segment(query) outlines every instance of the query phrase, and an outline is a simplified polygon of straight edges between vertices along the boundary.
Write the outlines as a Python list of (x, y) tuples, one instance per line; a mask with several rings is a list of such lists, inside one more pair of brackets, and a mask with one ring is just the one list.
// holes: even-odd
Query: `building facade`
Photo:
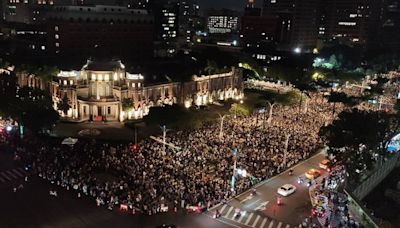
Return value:
[[(100, 121), (104, 120), (111, 121), (123, 121), (129, 119), (139, 119), (148, 114), (151, 107), (176, 104), (180, 104), (188, 108), (194, 105), (199, 106), (205, 105), (215, 102), (213, 101), (232, 99), (239, 100), (243, 99), (243, 91), (242, 74), (240, 69), (232, 68), (230, 72), (221, 74), (202, 76), (193, 76), (191, 81), (187, 82), (173, 82), (164, 84), (148, 85), (144, 85), (144, 78), (140, 73), (132, 74), (127, 72), (124, 65), (119, 61), (100, 62), (88, 60), (86, 64), (79, 70), (67, 71), (60, 71), (53, 81), (49, 84), (49, 91), (53, 97), (54, 107), (58, 111), (58, 106), (66, 97), (70, 106), (69, 110), (65, 113), (59, 110), (60, 115), (67, 119), (75, 121), (84, 121), (89, 120)], [(46, 83), (33, 75), (23, 73), (19, 73), (18, 78), (18, 85), (23, 86), (35, 87), (43, 89), (46, 88)]]
[(94, 6), (60, 6), (54, 7), (46, 13), (45, 18), (47, 27), (48, 47), (49, 52), (56, 54), (79, 55), (89, 56), (99, 54), (95, 52), (102, 52), (108, 55), (124, 56), (135, 59), (141, 59), (152, 56), (153, 50), (154, 21), (152, 16), (145, 10), (139, 9), (129, 9), (126, 7), (114, 6), (96, 5)]

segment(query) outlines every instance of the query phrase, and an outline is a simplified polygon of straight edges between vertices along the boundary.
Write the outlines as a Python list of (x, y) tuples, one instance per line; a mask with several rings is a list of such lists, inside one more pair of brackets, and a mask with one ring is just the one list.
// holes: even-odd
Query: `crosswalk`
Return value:
[(3, 171), (0, 172), (0, 183), (4, 183), (15, 180), (22, 178), (26, 176), (26, 173), (24, 169), (22, 168), (16, 168), (14, 169)]
[(242, 227), (259, 228), (286, 228), (297, 227), (299, 226), (295, 226), (279, 221), (260, 215), (256, 212), (247, 212), (243, 213), (239, 218), (239, 216), (235, 217), (235, 208), (227, 204), (224, 204), (214, 209), (214, 213), (216, 209), (218, 209), (222, 216), (218, 219), (224, 220), (224, 219), (233, 221), (242, 225)]

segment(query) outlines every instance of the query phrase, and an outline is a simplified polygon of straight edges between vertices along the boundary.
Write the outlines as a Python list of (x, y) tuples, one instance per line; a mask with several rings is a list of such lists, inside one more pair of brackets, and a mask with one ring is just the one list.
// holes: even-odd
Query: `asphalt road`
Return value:
[[(287, 171), (261, 183), (256, 188), (256, 193), (253, 197), (250, 190), (227, 202), (226, 204), (217, 206), (207, 213), (211, 216), (216, 212), (214, 211), (218, 209), (222, 215), (218, 220), (233, 227), (264, 227), (271, 228), (275, 227), (282, 228), (297, 227), (304, 219), (310, 215), (312, 206), (311, 205), (308, 187), (304, 184), (297, 184), (298, 176), (304, 177), (305, 172), (310, 168), (314, 168), (318, 169), (318, 163), (324, 159), (325, 155), (321, 152), (309, 159), (300, 163), (294, 167), (294, 175), (290, 176)], [(295, 193), (286, 197), (281, 197), (281, 205), (277, 205), (277, 189), (284, 184), (293, 184), (297, 188)], [(245, 215), (234, 217), (236, 207), (245, 212)]]

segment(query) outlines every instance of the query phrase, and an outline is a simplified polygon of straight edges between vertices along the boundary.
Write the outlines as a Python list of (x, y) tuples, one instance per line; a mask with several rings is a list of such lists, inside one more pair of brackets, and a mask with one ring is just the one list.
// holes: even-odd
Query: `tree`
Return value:
[(386, 149), (386, 144), (390, 139), (393, 132), (392, 126), (393, 116), (390, 114), (382, 112), (370, 112), (354, 109), (340, 113), (338, 119), (334, 120), (332, 124), (321, 128), (319, 134), (325, 141), (329, 148), (328, 153), (335, 158), (334, 163), (337, 165), (343, 165), (346, 169), (350, 176), (351, 180), (359, 180), (361, 171), (372, 168), (375, 160), (375, 153), (383, 153)]
[(206, 71), (208, 75), (214, 74), (218, 72), (219, 70), (217, 65), (215, 61), (211, 60), (207, 60), (207, 64), (204, 70)]
[(229, 110), (230, 113), (236, 116), (248, 116), (250, 113), (249, 108), (242, 104), (233, 103), (235, 104), (232, 104), (230, 109)]
[(57, 109), (61, 111), (66, 115), (67, 115), (68, 111), (71, 107), (70, 103), (69, 105), (69, 100), (67, 96), (67, 94), (64, 94), (64, 95), (62, 99), (57, 105)]
[(122, 100), (122, 107), (123, 111), (129, 111), (133, 109), (134, 107), (134, 102), (132, 98), (126, 98)]

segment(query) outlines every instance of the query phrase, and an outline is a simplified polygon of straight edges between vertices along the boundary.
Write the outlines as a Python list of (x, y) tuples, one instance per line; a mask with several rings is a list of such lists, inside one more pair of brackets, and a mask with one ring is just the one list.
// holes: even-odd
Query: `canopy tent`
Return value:
[(79, 139), (69, 137), (67, 138), (65, 138), (62, 142), (61, 144), (64, 145), (75, 145), (78, 140)]

